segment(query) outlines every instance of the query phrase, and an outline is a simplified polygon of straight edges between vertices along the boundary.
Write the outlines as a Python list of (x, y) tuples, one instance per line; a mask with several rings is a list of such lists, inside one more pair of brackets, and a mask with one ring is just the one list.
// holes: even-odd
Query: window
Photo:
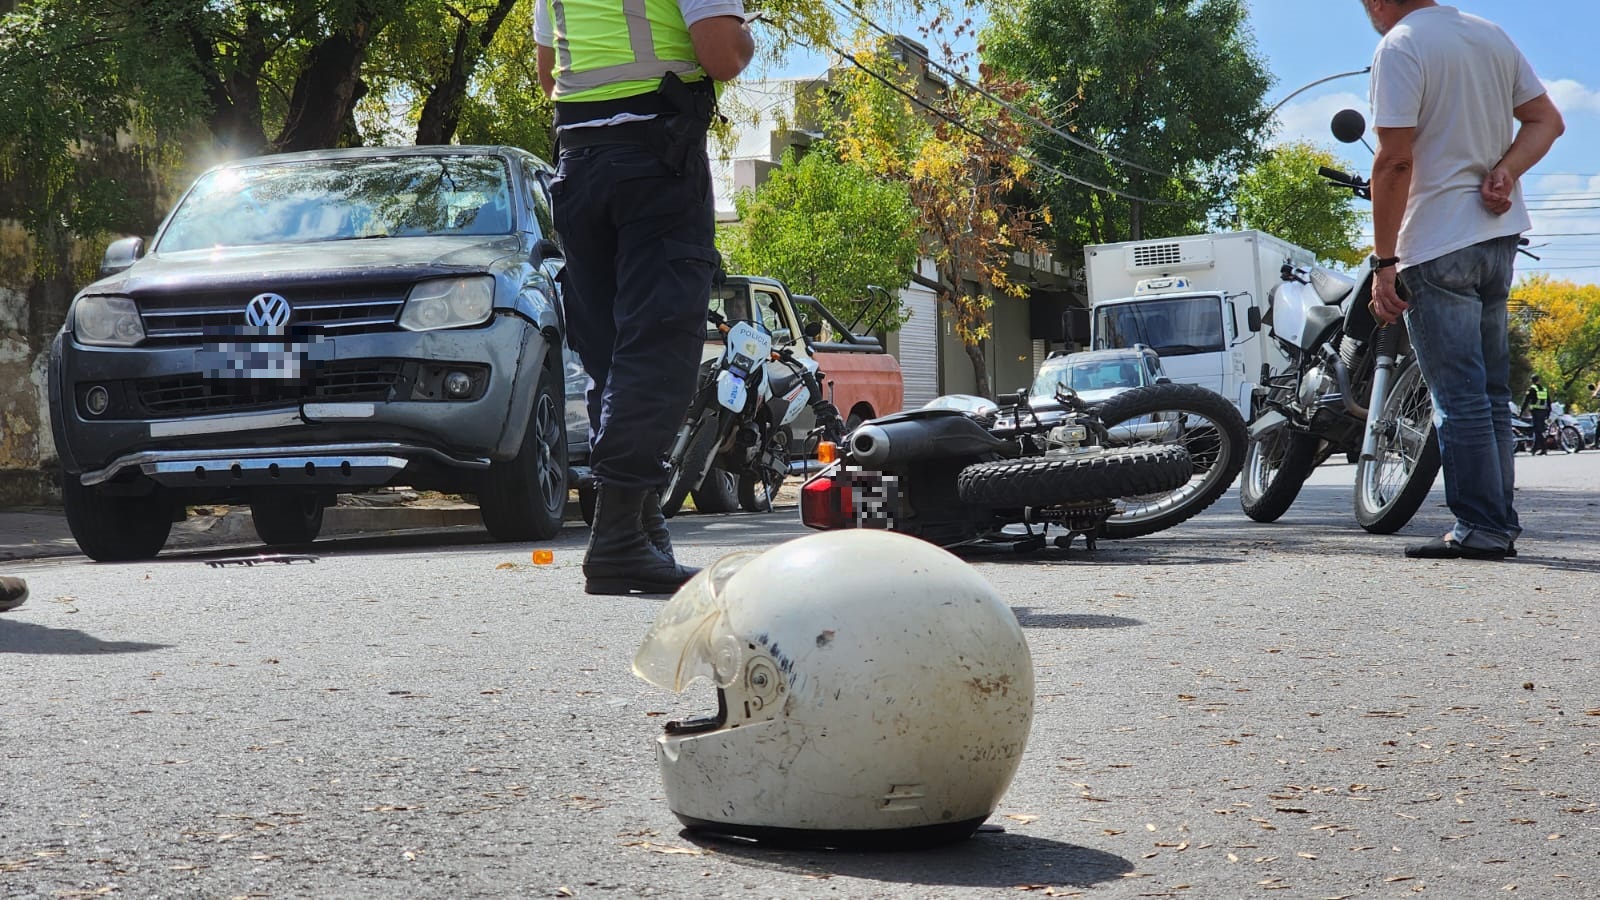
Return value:
[(1096, 310), (1096, 348), (1129, 347), (1137, 343), (1147, 344), (1162, 357), (1190, 355), (1225, 350), (1226, 344), (1221, 306), (1215, 297), (1169, 298), (1103, 305)]

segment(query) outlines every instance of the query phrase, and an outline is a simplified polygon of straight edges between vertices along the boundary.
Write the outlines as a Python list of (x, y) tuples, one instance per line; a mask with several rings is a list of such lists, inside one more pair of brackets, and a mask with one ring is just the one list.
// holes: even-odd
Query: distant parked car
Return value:
[(1597, 438), (1597, 425), (1600, 425), (1600, 413), (1579, 413), (1573, 416), (1579, 429), (1584, 447), (1595, 447)]
[[(1144, 344), (1136, 344), (1132, 347), (1054, 354), (1043, 363), (1031, 389), (1034, 398), (1049, 399), (1055, 397), (1059, 385), (1069, 388), (1088, 404), (1098, 405), (1125, 391), (1154, 384), (1170, 383), (1157, 352)], [(1163, 434), (1177, 427), (1176, 414), (1164, 413), (1127, 420), (1112, 429), (1112, 436), (1121, 440), (1164, 440)]]

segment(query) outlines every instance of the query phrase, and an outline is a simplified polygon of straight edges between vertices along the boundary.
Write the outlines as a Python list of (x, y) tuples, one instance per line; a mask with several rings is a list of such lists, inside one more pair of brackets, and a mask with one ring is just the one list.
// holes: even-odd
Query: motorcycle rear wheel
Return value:
[(1355, 483), (1354, 505), (1357, 521), (1366, 531), (1376, 534), (1392, 534), (1410, 521), (1429, 493), (1440, 467), (1440, 451), (1433, 423), (1433, 407), (1430, 392), (1414, 356), (1401, 363), (1380, 414), (1377, 458), (1358, 462)]
[(1241, 507), (1248, 517), (1256, 522), (1271, 523), (1287, 512), (1297, 497), (1305, 481), (1316, 467), (1320, 441), (1315, 437), (1285, 425), (1258, 440), (1250, 441), (1239, 487)]
[(1193, 469), (1186, 450), (1177, 446), (1143, 446), (1127, 448), (1096, 448), (1069, 455), (1033, 457), (979, 463), (965, 467), (957, 477), (958, 496), (965, 503), (979, 507), (1002, 508), (1044, 507), (1175, 490), (1189, 481)]
[[(1173, 490), (1122, 496), (1118, 511), (1106, 523), (1103, 536), (1114, 539), (1139, 537), (1168, 529), (1208, 509), (1237, 478), (1243, 466), (1248, 438), (1245, 422), (1235, 406), (1220, 394), (1194, 384), (1162, 384), (1126, 391), (1111, 398), (1100, 407), (1098, 416), (1116, 441), (1120, 433), (1133, 443), (1114, 446), (1182, 446), (1187, 452), (1192, 466), (1191, 477)], [(1170, 422), (1168, 427), (1155, 427), (1154, 423), (1130, 424), (1148, 417)], [(1141, 427), (1152, 433), (1139, 434)]]

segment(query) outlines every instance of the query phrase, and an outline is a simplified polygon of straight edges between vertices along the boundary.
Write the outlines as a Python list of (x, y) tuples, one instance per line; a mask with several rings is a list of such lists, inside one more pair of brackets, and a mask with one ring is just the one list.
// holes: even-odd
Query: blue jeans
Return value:
[(1462, 546), (1506, 549), (1522, 531), (1514, 505), (1514, 441), (1511, 427), (1507, 307), (1518, 237), (1514, 236), (1489, 240), (1403, 270), (1399, 277), (1408, 294), (1405, 318), (1410, 339), (1431, 392), (1442, 460), (1447, 504), (1456, 520), (1452, 538)]

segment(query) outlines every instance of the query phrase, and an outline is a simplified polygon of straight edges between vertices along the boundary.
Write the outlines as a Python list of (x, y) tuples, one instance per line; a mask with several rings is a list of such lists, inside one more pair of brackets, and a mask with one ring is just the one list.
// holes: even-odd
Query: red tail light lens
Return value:
[(800, 503), (802, 523), (808, 527), (820, 530), (831, 530), (849, 527), (853, 524), (853, 512), (849, 482), (843, 472), (834, 471), (822, 473), (805, 484), (801, 490)]

